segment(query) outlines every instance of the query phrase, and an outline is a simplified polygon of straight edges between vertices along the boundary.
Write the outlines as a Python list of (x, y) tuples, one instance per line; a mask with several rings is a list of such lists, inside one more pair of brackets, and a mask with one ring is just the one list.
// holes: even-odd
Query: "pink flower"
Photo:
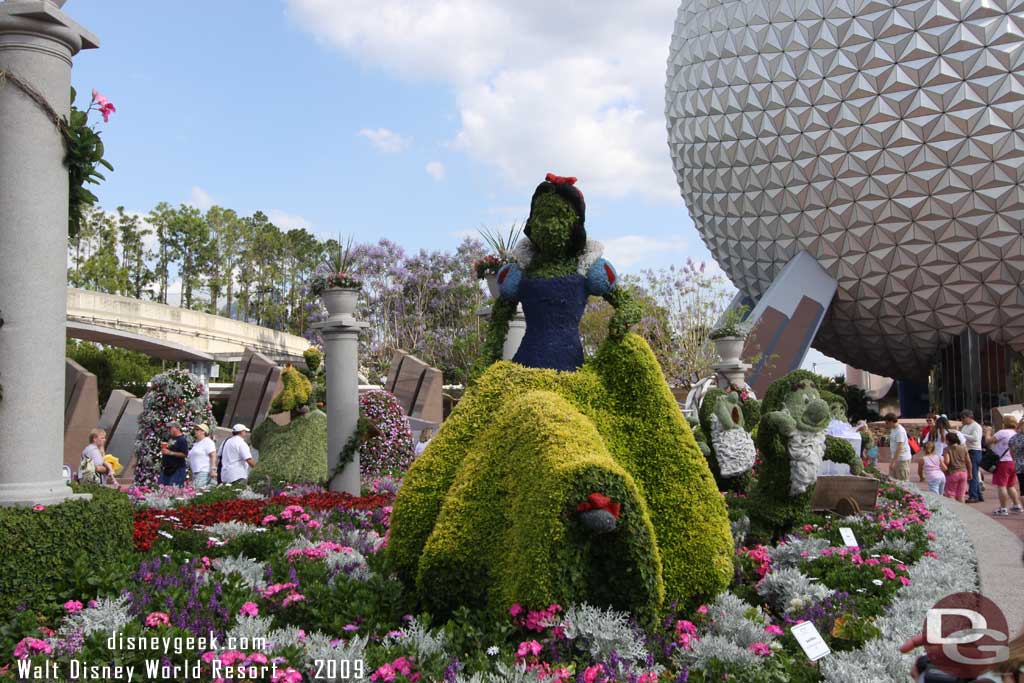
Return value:
[(902, 585), (907, 586), (911, 584), (911, 582), (908, 577), (900, 576), (899, 579), (902, 584)]
[(687, 620), (679, 620), (676, 624), (676, 628), (677, 636), (684, 634), (695, 635), (697, 631), (696, 626), (691, 622)]
[(771, 656), (771, 649), (769, 645), (763, 642), (754, 642), (747, 649), (754, 654), (763, 657)]
[(42, 511), (46, 509), (44, 505), (38, 504), (31, 508), (35, 511)]
[(598, 677), (602, 672), (604, 668), (602, 664), (596, 664), (588, 667), (584, 670), (584, 683), (598, 683), (607, 679), (603, 675), (599, 680)]
[(268, 513), (261, 521), (262, 525), (266, 526), (274, 522), (278, 521), (278, 517), (274, 515)]
[(111, 113), (116, 112), (116, 109), (113, 103), (107, 102), (106, 104), (102, 105), (99, 109), (105, 123), (109, 122), (109, 118)]
[(783, 629), (775, 624), (769, 624), (765, 629), (766, 632), (773, 635), (779, 636), (783, 634)]
[(535, 640), (524, 641), (519, 644), (516, 654), (517, 658), (524, 658), (531, 655), (538, 657), (542, 650), (540, 643)]
[(887, 567), (883, 567), (882, 570), (883, 576), (888, 580), (892, 580), (896, 578), (895, 572), (891, 569)]
[(392, 662), (392, 665), (397, 672), (407, 676), (412, 672), (412, 667), (407, 658), (403, 657), (400, 657)]
[(285, 669), (279, 669), (273, 674), (271, 679), (273, 683), (302, 683), (303, 677), (301, 673), (293, 668), (289, 667)]
[(93, 89), (91, 93), (93, 102), (100, 106), (106, 104), (110, 101), (95, 89)]
[(245, 654), (236, 650), (230, 650), (220, 654), (219, 659), (222, 664), (227, 667), (233, 667), (236, 663), (245, 659)]
[(18, 642), (14, 650), (13, 655), (16, 659), (24, 659), (39, 654), (52, 654), (52, 648), (49, 644), (42, 640), (30, 637), (27, 637)]
[(812, 532), (814, 530), (814, 526), (811, 524), (807, 524), (802, 527), (802, 531), (806, 533)]
[(509, 613), (512, 617), (516, 617), (520, 615), (523, 610), (522, 606), (518, 603), (514, 603), (509, 609)]
[(258, 665), (267, 664), (269, 660), (264, 654), (257, 652), (255, 653), (251, 653), (246, 659), (246, 664), (256, 664)]
[(149, 627), (155, 627), (161, 625), (168, 625), (170, 620), (168, 614), (161, 612), (152, 612), (145, 618), (145, 625)]
[(74, 600), (70, 600), (65, 602), (63, 606), (65, 610), (71, 614), (75, 614), (83, 609), (83, 605), (80, 601)]
[(697, 610), (698, 614), (704, 615), (708, 614), (708, 609), (707, 605), (701, 605)]
[(369, 678), (373, 681), (383, 681), (384, 683), (388, 683), (395, 680), (396, 672), (391, 664), (384, 664), (377, 669)]
[(256, 617), (259, 612), (257, 604), (251, 601), (250, 601), (243, 604), (238, 612), (242, 615)]

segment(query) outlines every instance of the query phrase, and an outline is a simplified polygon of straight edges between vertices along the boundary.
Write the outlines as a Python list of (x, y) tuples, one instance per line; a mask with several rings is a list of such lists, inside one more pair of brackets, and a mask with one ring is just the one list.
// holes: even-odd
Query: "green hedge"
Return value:
[[(441, 568), (465, 579), (461, 586), (444, 586), (460, 592), (450, 601), (468, 604), (484, 595), (493, 609), (504, 609), (517, 600), (535, 606), (575, 599), (586, 575), (590, 601), (614, 604), (617, 585), (628, 586), (629, 600), (657, 601), (657, 575), (643, 565), (659, 555), (665, 599), (688, 604), (710, 598), (726, 588), (732, 576), (732, 543), (724, 501), (646, 341), (632, 333), (620, 342), (607, 341), (578, 372), (566, 373), (528, 368), (507, 361), (494, 364), (472, 385), (425, 452), (414, 463), (403, 482), (392, 513), (389, 549), (402, 580), (417, 585), (423, 600), (447, 600), (431, 596)], [(626, 539), (603, 545), (578, 537), (570, 503), (582, 501), (581, 490), (598, 485), (614, 497), (621, 496), (631, 514), (647, 511), (657, 547), (646, 551), (643, 527), (621, 519), (619, 535), (626, 521)], [(485, 565), (475, 575), (466, 541), (487, 536), (481, 530), (518, 539), (534, 538), (540, 547), (548, 547), (547, 533), (576, 547), (559, 550), (558, 561), (544, 564), (547, 578), (530, 587), (534, 565), (510, 557), (499, 569)], [(489, 509), (495, 506), (511, 512), (501, 527)], [(623, 557), (606, 557), (604, 553), (614, 546)], [(567, 472), (576, 472), (580, 489), (575, 489)], [(559, 517), (553, 517), (556, 507), (569, 506)], [(596, 569), (609, 563), (615, 568), (610, 572)], [(638, 494), (631, 499), (630, 476)], [(450, 540), (455, 528), (462, 537)]]
[[(711, 417), (714, 412), (716, 402), (719, 398), (727, 395), (723, 389), (713, 388), (708, 391), (703, 398), (698, 412), (700, 428), (700, 437), (695, 432), (695, 437), (704, 441), (708, 448), (707, 462), (710, 470), (720, 491), (732, 491), (745, 493), (753, 481), (753, 472), (749, 470), (733, 477), (725, 478), (721, 476), (716, 454), (711, 443)], [(744, 429), (749, 433), (757, 424), (760, 419), (761, 413), (760, 401), (751, 398), (745, 401), (740, 401)]]
[[(98, 570), (103, 567), (112, 567), (130, 562), (133, 551), (133, 508), (126, 494), (98, 486), (75, 487), (78, 492), (93, 494), (92, 500), (71, 500), (37, 511), (31, 508), (0, 507), (0, 593), (0, 617), (5, 618), (22, 603), (32, 610), (48, 611), (52, 605), (72, 597), (65, 592), (75, 587), (77, 599), (91, 597), (82, 593), (104, 581), (116, 584), (117, 578)], [(100, 576), (81, 576), (91, 570)]]
[[(269, 479), (274, 482), (303, 483), (324, 483), (327, 479), (327, 416), (321, 411), (313, 411), (306, 415), (296, 418), (287, 426), (274, 428), (268, 427), (261, 432), (258, 447), (260, 459), (250, 475), (254, 479)], [(268, 419), (261, 426), (273, 422)]]

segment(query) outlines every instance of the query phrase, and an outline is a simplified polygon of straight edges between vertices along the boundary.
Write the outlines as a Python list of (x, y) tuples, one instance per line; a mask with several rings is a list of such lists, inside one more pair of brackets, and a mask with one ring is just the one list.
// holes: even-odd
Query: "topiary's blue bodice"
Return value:
[(545, 279), (524, 277), (519, 281), (517, 294), (526, 319), (526, 333), (513, 361), (528, 367), (547, 368), (564, 371), (574, 371), (582, 365), (584, 359), (579, 327), (588, 297), (586, 277), (578, 274)]

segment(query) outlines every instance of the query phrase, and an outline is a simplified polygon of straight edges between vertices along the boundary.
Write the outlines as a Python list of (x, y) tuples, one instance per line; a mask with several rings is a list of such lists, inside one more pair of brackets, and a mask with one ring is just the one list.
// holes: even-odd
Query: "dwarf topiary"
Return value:
[(172, 369), (153, 378), (143, 399), (143, 408), (138, 421), (139, 426), (136, 444), (136, 459), (134, 477), (135, 484), (142, 486), (155, 486), (160, 473), (162, 458), (160, 443), (169, 439), (167, 424), (177, 421), (189, 441), (196, 425), (204, 423), (211, 426), (216, 424), (209, 401), (207, 390), (199, 378), (182, 369)]
[(699, 411), (701, 433), (704, 438), (704, 443), (699, 442), (719, 489), (742, 492), (746, 490), (752, 478), (751, 471), (756, 455), (754, 443), (749, 433), (760, 416), (760, 404), (745, 391), (726, 391), (716, 388), (708, 391), (703, 398)]
[(840, 464), (847, 464), (850, 468), (851, 474), (860, 476), (864, 473), (863, 463), (851, 444), (845, 439), (833, 436), (826, 436), (824, 459)]
[(763, 460), (753, 492), (754, 501), (751, 507), (752, 520), (778, 537), (790, 530), (795, 520), (807, 514), (819, 468), (825, 452), (826, 429), (831, 418), (829, 407), (820, 397), (814, 375), (808, 371), (797, 370), (771, 383), (762, 402), (763, 414), (758, 427), (757, 444)]
[(293, 366), (289, 364), (281, 374), (282, 390), (274, 399), (271, 406), (272, 411), (276, 413), (288, 411), (295, 417), (301, 407), (307, 405), (312, 387), (310, 380), (303, 375)]

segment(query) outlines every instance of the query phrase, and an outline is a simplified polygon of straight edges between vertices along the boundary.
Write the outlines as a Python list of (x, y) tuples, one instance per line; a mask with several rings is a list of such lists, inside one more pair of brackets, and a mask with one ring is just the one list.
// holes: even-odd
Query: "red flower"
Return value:
[(596, 491), (588, 495), (588, 500), (579, 504), (576, 511), (583, 512), (593, 510), (607, 510), (614, 518), (619, 519), (621, 508), (620, 503), (613, 503), (609, 497)]
[(575, 185), (577, 178), (575, 177), (564, 177), (556, 175), (551, 173), (547, 173), (545, 179), (549, 182), (556, 184), (566, 184)]

